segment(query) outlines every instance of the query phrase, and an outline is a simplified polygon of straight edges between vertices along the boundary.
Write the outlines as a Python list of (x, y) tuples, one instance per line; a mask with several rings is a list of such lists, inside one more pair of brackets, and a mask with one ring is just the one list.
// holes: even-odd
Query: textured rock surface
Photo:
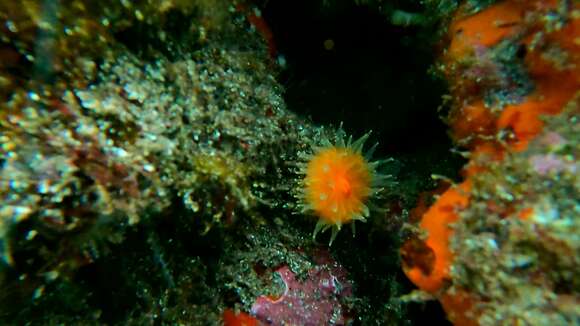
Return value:
[[(317, 144), (321, 130), (286, 110), (281, 87), (275, 79), (276, 66), (268, 55), (270, 41), (254, 7), (226, 0), (211, 1), (68, 1), (30, 1), (0, 3), (0, 77), (2, 108), (0, 112), (0, 201), (0, 322), (40, 324), (218, 324), (227, 308), (249, 311), (255, 299), (266, 292), (277, 293), (274, 271), (284, 265), (298, 275), (306, 275), (316, 263), (309, 254), (317, 249), (310, 236), (315, 222), (310, 216), (294, 215), (295, 199), (290, 195), (298, 183), (295, 171), (298, 153)], [(337, 249), (363, 285), (368, 269), (381, 282), (373, 296), (389, 299), (397, 295), (395, 247), (357, 256), (348, 251), (353, 238), (345, 235)], [(384, 305), (361, 291), (357, 300), (353, 291), (353, 313), (362, 321), (370, 310), (377, 313), (372, 318), (397, 323), (403, 314), (399, 303)], [(382, 216), (370, 227), (388, 227), (387, 216)], [(381, 237), (382, 242), (396, 242), (397, 232)], [(379, 255), (381, 264), (366, 258)], [(396, 213), (399, 222), (404, 213)]]
[(341, 302), (345, 302), (352, 297), (352, 285), (348, 278), (346, 270), (330, 258), (328, 253), (321, 251), (315, 254), (315, 266), (308, 270), (303, 280), (297, 279), (297, 275), (287, 266), (280, 267), (276, 271), (284, 284), (283, 292), (278, 297), (268, 296), (261, 296), (256, 299), (251, 310), (258, 320), (268, 324), (279, 325), (293, 324), (308, 325), (344, 325), (348, 323), (347, 311)]

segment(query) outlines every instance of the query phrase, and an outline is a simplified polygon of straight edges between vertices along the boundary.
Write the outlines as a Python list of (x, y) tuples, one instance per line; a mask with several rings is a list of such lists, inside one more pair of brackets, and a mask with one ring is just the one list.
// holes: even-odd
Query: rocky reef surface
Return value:
[(451, 17), (448, 32), (449, 42), (438, 67), (448, 80), (450, 88), (448, 121), (452, 136), (469, 160), (463, 171), (463, 181), (447, 188), (421, 216), (417, 237), (411, 237), (402, 248), (403, 266), (408, 277), (422, 290), (436, 298), (441, 302), (450, 320), (459, 325), (548, 324), (575, 324), (580, 317), (579, 292), (577, 271), (579, 267), (578, 216), (579, 183), (577, 170), (579, 149), (578, 136), (580, 47), (571, 40), (579, 38), (579, 3), (562, 1), (513, 1), (491, 3), (474, 11), (466, 4)]
[[(311, 239), (312, 219), (294, 216), (297, 154), (317, 144), (316, 134), (326, 131), (309, 123), (287, 110), (275, 74), (277, 69), (266, 38), (267, 27), (250, 4), (227, 1), (76, 1), (30, 1), (0, 4), (1, 34), (0, 57), (1, 109), (0, 232), (0, 320), (5, 324), (150, 324), (217, 324), (228, 309), (249, 312), (259, 296), (280, 294), (280, 283), (274, 281), (282, 269), (295, 278), (337, 282), (334, 276), (313, 272), (321, 245)], [(367, 310), (382, 311), (381, 319), (394, 323), (402, 317), (398, 304), (384, 305), (396, 292), (393, 277), (387, 277), (380, 289), (386, 301), (374, 301), (364, 296), (340, 303), (331, 290), (326, 301), (311, 300), (309, 307), (326, 306), (332, 310), (346, 304), (353, 312), (348, 319)], [(343, 325), (347, 319), (322, 314), (319, 321), (333, 320)], [(396, 257), (396, 246), (382, 254)], [(303, 292), (317, 286), (304, 285)]]
[[(319, 126), (287, 104), (279, 75), (287, 63), (263, 14), (270, 1), (194, 0), (94, 1), (88, 0), (0, 2), (0, 324), (13, 325), (150, 325), (285, 325), (407, 325), (447, 319), (457, 325), (572, 324), (580, 318), (578, 217), (579, 95), (578, 4), (570, 1), (476, 1), (428, 0), (420, 5), (412, 1), (317, 1), (322, 16), (350, 5), (379, 16), (401, 40), (390, 45), (437, 53), (430, 72), (448, 84), (441, 105), (425, 109), (440, 114), (448, 127), (454, 148), (409, 150), (404, 156), (378, 151), (387, 162), (379, 173), (391, 176), (365, 224), (358, 224), (356, 233), (340, 232), (330, 248), (327, 235), (311, 237), (318, 217), (302, 213), (296, 194), (302, 185), (299, 167), (309, 152), (336, 136), (339, 124)], [(388, 128), (420, 134), (420, 116), (403, 128), (381, 115), (376, 118)], [(333, 38), (321, 43), (326, 52), (336, 51)], [(403, 78), (402, 84), (416, 92), (427, 91)], [(380, 112), (406, 111), (396, 105)], [(335, 112), (337, 107), (319, 109)]]

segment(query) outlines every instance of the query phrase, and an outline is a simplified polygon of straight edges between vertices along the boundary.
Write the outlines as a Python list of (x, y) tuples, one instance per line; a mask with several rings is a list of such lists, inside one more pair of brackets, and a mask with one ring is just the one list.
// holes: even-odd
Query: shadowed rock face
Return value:
[[(173, 251), (163, 246), (182, 238), (176, 228), (189, 234), (186, 243), (213, 230), (231, 226), (243, 219), (250, 223), (263, 219), (257, 208), (278, 205), (278, 199), (286, 195), (278, 189), (280, 175), (293, 176), (283, 162), (294, 158), (298, 146), (306, 146), (313, 129), (287, 110), (268, 62), (265, 45), (247, 21), (245, 10), (236, 10), (228, 1), (164, 1), (161, 6), (82, 1), (60, 3), (32, 1), (21, 4), (1, 4), (0, 80), (8, 91), (2, 91), (0, 194), (3, 206), (0, 212), (0, 284), (2, 288), (0, 317), (12, 321), (22, 318), (37, 323), (70, 322), (75, 314), (84, 320), (116, 323), (131, 319), (132, 310), (147, 310), (140, 318), (154, 318), (159, 305), (167, 308), (171, 303), (148, 299), (163, 293), (182, 303), (173, 305), (187, 310), (183, 317), (165, 315), (166, 320), (190, 320), (197, 309), (185, 296), (206, 296), (197, 284), (205, 276), (189, 276), (203, 270), (203, 262), (187, 259), (190, 246)], [(124, 303), (113, 309), (107, 304), (115, 301), (100, 290), (112, 287)], [(115, 254), (118, 250), (129, 252), (123, 259)], [(215, 321), (218, 308), (212, 313), (204, 314)]]

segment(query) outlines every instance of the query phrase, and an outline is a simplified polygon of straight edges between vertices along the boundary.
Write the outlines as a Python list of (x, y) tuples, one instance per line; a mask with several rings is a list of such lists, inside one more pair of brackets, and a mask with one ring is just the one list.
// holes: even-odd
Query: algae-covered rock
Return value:
[[(280, 86), (275, 78), (276, 67), (265, 28), (253, 5), (229, 0), (103, 1), (28, 1), (0, 4), (0, 101), (0, 142), (2, 154), (0, 173), (0, 322), (4, 324), (218, 324), (226, 307), (249, 312), (257, 298), (281, 291), (273, 273), (283, 265), (300, 278), (308, 275), (317, 261), (315, 253), (328, 246), (316, 243), (311, 236), (316, 220), (297, 213), (294, 194), (299, 183), (296, 164), (300, 152), (311, 151), (322, 131), (286, 109)], [(344, 235), (329, 260), (347, 269), (353, 283), (353, 293), (344, 303), (346, 320), (383, 320), (393, 324), (404, 321), (402, 305), (391, 298), (398, 295), (396, 245), (383, 249), (382, 244), (396, 244), (398, 233), (391, 228), (392, 234), (378, 236), (376, 251), (366, 252), (363, 248), (372, 244), (353, 245), (356, 238)], [(388, 213), (383, 210), (363, 232), (361, 238), (388, 225)], [(405, 212), (392, 213), (399, 223)], [(377, 205), (389, 206), (386, 200)]]
[[(185, 215), (180, 226), (196, 237), (212, 228), (230, 225), (240, 218), (259, 219), (259, 214), (252, 213), (269, 200), (275, 201), (277, 189), (267, 186), (275, 177), (290, 171), (282, 163), (290, 159), (312, 129), (285, 109), (280, 88), (273, 76), (263, 42), (245, 18), (245, 10), (228, 1), (147, 1), (134, 4), (124, 1), (68, 1), (62, 2), (26, 1), (21, 4), (3, 3), (0, 7), (2, 34), (0, 75), (3, 85), (0, 141), (2, 146), (0, 232), (1, 318), (43, 323), (72, 322), (72, 317), (90, 320), (121, 320), (127, 315), (103, 312), (89, 297), (81, 300), (96, 284), (86, 284), (85, 272), (105, 261), (112, 265), (139, 264), (130, 252), (125, 261), (111, 252), (123, 246), (136, 250), (134, 244), (127, 244), (131, 232), (143, 235), (142, 242), (157, 249), (159, 240), (151, 228), (172, 214)], [(158, 262), (163, 262), (164, 253), (151, 249)], [(194, 274), (199, 265), (186, 262)], [(118, 266), (120, 275), (128, 271)], [(67, 308), (49, 310), (54, 305)], [(170, 285), (184, 281), (179, 278)]]
[(525, 151), (507, 155), (501, 164), (493, 163), (490, 167), (490, 171), (474, 178), (474, 185), (478, 190), (472, 194), (470, 207), (462, 213), (462, 219), (454, 226), (455, 234), (452, 246), (456, 256), (452, 270), (454, 282), (453, 289), (457, 291), (469, 291), (471, 299), (475, 303), (469, 313), (482, 325), (497, 325), (507, 320), (527, 322), (534, 324), (568, 324), (579, 318), (580, 312), (577, 305), (580, 288), (577, 271), (580, 267), (580, 252), (578, 208), (580, 193), (578, 174), (579, 164), (577, 159), (580, 149), (577, 139), (580, 131), (577, 119), (579, 106), (576, 98), (571, 102), (560, 116), (546, 118), (546, 130), (535, 139)]
[(451, 110), (448, 119), (452, 136), (458, 145), (464, 147), (469, 161), (463, 169), (464, 181), (452, 185), (438, 197), (422, 217), (418, 236), (409, 240), (402, 249), (405, 274), (421, 289), (439, 300), (451, 321), (460, 325), (491, 325), (521, 323), (536, 325), (575, 323), (578, 319), (578, 260), (580, 256), (578, 230), (578, 130), (579, 46), (571, 44), (578, 34), (578, 4), (565, 2), (514, 1), (467, 1), (456, 10), (447, 29), (449, 42), (443, 53), (439, 69), (449, 81)]

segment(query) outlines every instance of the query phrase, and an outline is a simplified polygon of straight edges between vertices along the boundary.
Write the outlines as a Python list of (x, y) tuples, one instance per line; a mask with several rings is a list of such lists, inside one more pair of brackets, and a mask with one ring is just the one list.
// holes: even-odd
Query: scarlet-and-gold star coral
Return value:
[[(321, 142), (322, 146), (314, 148), (313, 153), (304, 156), (307, 162), (301, 165), (301, 171), (304, 176), (301, 186), (300, 195), (302, 211), (316, 215), (319, 219), (314, 230), (313, 238), (321, 231), (332, 229), (330, 244), (333, 242), (343, 225), (359, 220), (365, 222), (370, 213), (369, 206), (369, 200), (382, 190), (382, 187), (390, 176), (377, 173), (377, 167), (384, 161), (370, 161), (377, 145), (373, 145), (368, 151), (363, 152), (364, 145), (370, 134), (369, 132), (353, 142), (351, 135), (347, 138), (341, 127), (336, 133), (334, 143), (324, 136)], [(354, 223), (352, 223), (353, 231), (354, 233)]]

